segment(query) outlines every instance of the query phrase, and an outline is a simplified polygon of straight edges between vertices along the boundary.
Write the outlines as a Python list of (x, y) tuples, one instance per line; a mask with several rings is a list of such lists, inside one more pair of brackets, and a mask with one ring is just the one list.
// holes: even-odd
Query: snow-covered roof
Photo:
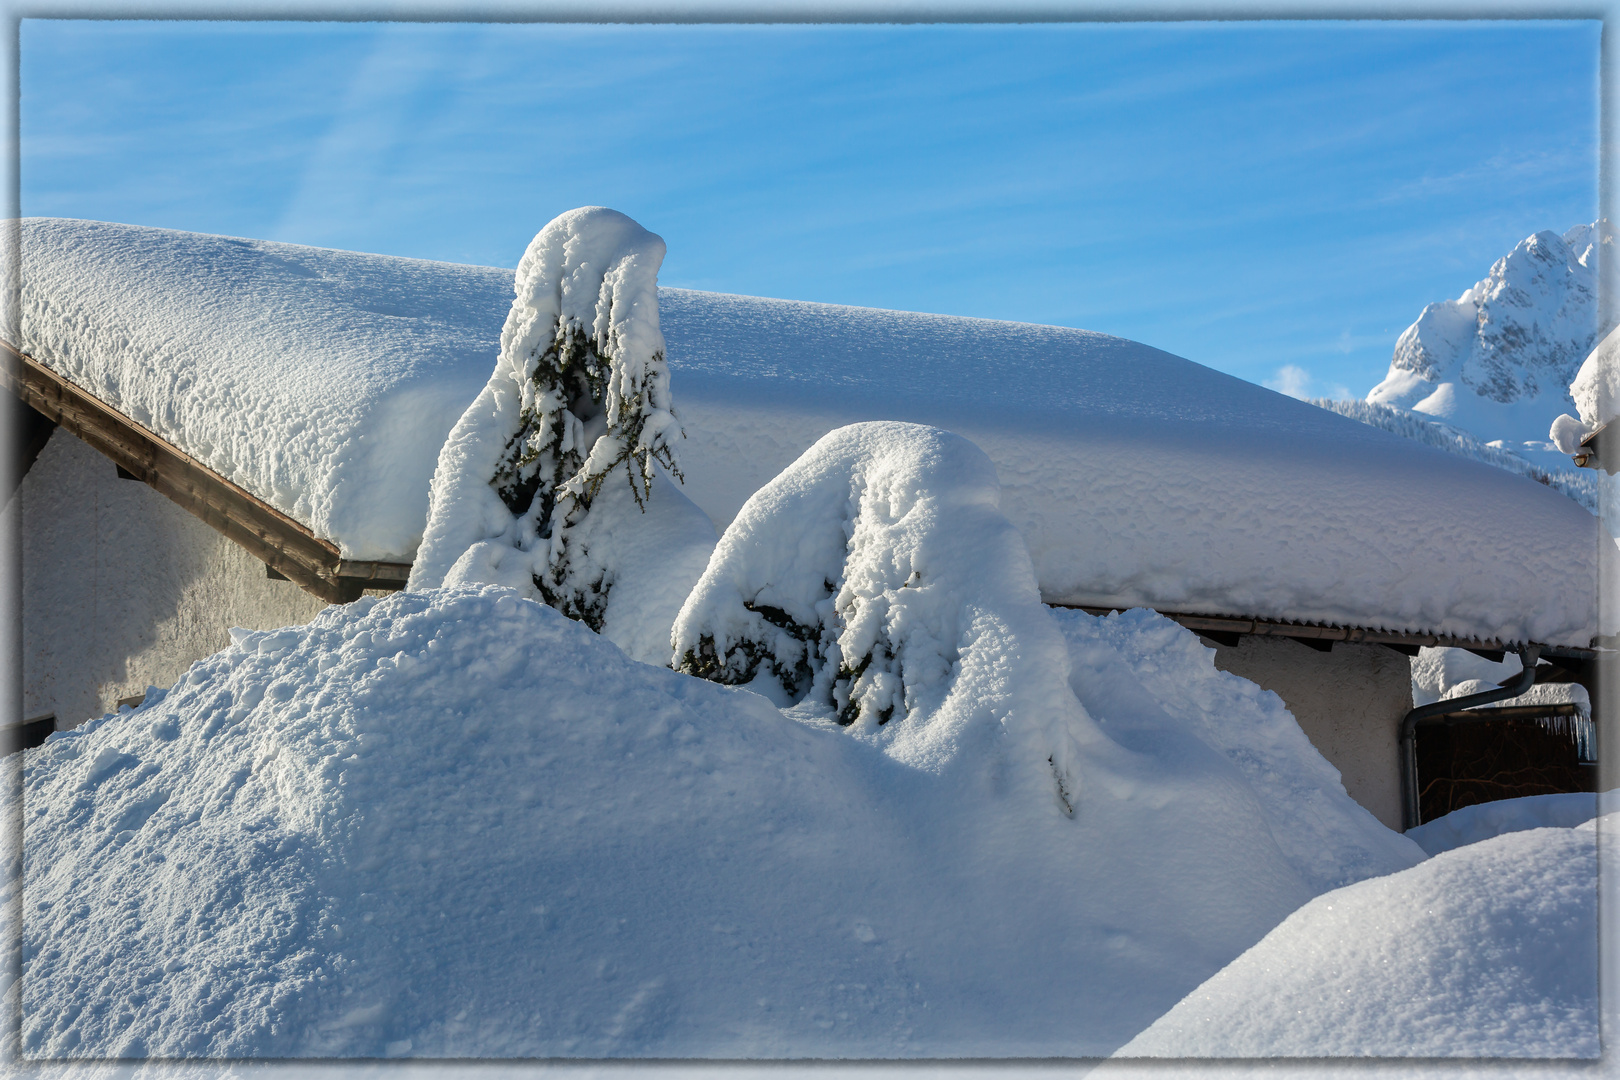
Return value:
[[(1585, 645), (1597, 631), (1597, 561), (1615, 556), (1593, 517), (1567, 498), (1527, 479), (1420, 446), (1139, 343), (1081, 330), (667, 289), (658, 292), (675, 402), (687, 435), (678, 445), (688, 495), (723, 528), (747, 498), (830, 429), (860, 420), (908, 420), (950, 429), (976, 442), (997, 466), (1004, 510), (1024, 534), (1046, 601), (1310, 621), (1401, 631)], [(489, 378), (512, 293), (512, 271), (92, 222), (32, 218), (24, 222), (21, 349), (337, 545), (349, 559), (410, 559), (424, 527), (429, 479), (442, 438)]]

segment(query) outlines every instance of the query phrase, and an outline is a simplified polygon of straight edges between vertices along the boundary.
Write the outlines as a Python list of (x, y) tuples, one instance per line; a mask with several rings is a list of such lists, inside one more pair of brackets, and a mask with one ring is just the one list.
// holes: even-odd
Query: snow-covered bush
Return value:
[[(604, 528), (603, 518), (623, 521), (630, 506), (645, 512), (651, 504), (686, 502), (659, 470), (681, 477), (671, 440), (681, 429), (673, 408), (658, 315), (657, 275), (665, 250), (663, 241), (622, 214), (602, 207), (586, 207), (563, 214), (545, 226), (530, 244), (516, 271), (515, 298), (502, 331), (499, 359), (485, 389), (460, 419), (442, 450), (433, 480), (428, 524), (411, 578), (412, 588), (434, 587), (450, 581), (486, 581), (510, 585), (602, 631), (619, 568), (614, 557), (622, 529)], [(666, 513), (673, 532), (660, 547), (683, 565), (682, 554), (713, 545), (712, 526), (689, 504)]]
[(888, 755), (930, 771), (941, 771), (967, 741), (1004, 729), (1032, 742), (1021, 757), (1056, 771), (1059, 799), (1072, 809), (1074, 732), (1090, 728), (1065, 686), (1069, 664), (1060, 633), (1042, 604), (1023, 538), (999, 510), (999, 484), (991, 461), (971, 442), (937, 428), (883, 421), (848, 426), (825, 435), (794, 464), (750, 498), (727, 531), (675, 623), (673, 667), (726, 684), (748, 684), (782, 703), (802, 703), (884, 747)]

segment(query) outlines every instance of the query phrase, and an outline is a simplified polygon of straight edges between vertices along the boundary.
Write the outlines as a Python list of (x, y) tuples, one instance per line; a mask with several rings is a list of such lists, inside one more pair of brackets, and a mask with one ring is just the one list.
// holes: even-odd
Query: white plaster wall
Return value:
[(289, 582), (268, 579), (263, 563), (143, 483), (118, 478), (114, 464), (78, 439), (58, 428), (17, 492), (22, 549), (23, 719), (54, 712), (59, 730), (114, 709), (118, 699), (143, 693), (148, 686), (167, 687), (195, 661), (228, 645), (230, 626), (263, 629), (308, 622), (326, 605)]
[(1250, 680), (1281, 696), (1314, 746), (1339, 770), (1347, 793), (1388, 827), (1400, 831), (1399, 724), (1413, 707), (1410, 660), (1397, 652), (1379, 645), (1336, 644), (1330, 652), (1320, 652), (1286, 638), (1243, 637), (1237, 647), (1217, 646), (1215, 666)]

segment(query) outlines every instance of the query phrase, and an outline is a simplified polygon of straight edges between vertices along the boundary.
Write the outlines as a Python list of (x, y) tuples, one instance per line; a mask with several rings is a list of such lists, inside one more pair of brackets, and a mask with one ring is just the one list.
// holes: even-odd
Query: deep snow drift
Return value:
[[(660, 289), (660, 322), (686, 439), (679, 445), (687, 495), (723, 528), (750, 496), (829, 430), (860, 420), (902, 420), (949, 429), (985, 449), (1003, 486), (1002, 508), (1027, 541), (1043, 598), (1051, 602), (1249, 615), (1585, 645), (1598, 629), (1593, 599), (1601, 552), (1591, 517), (1545, 486), (1411, 444), (1135, 342), (1077, 330)], [(31, 219), (23, 224), (23, 348), (342, 546), (348, 558), (410, 558), (426, 519), (427, 487), (439, 441), (487, 382), (513, 295), (511, 272), (96, 223)]]
[(1573, 828), (1517, 831), (1444, 852), (1404, 872), (1355, 884), (1315, 898), (1119, 1051), (1120, 1056), (1183, 1057), (1363, 1056), (1414, 1057), (1592, 1058), (1599, 1055), (1597, 852), (1600, 824), (1606, 860), (1618, 856), (1612, 837), (1620, 818), (1613, 816)]
[(1597, 818), (1601, 805), (1614, 805), (1619, 792), (1611, 792), (1603, 796), (1589, 792), (1542, 795), (1499, 800), (1465, 807), (1408, 830), (1403, 834), (1432, 855), (1512, 832), (1543, 828), (1572, 828)]
[(1072, 818), (1050, 793), (1007, 780), (1044, 770), (1009, 732), (1003, 751), (940, 774), (908, 766), (830, 721), (779, 711), (759, 696), (634, 662), (582, 625), (502, 587), (418, 591), (329, 609), (309, 627), (246, 634), (144, 706), (59, 734), (26, 756), (23, 954), (21, 1050), (37, 1056), (516, 1055), (1084, 1055), (1110, 1052), (1323, 888), (1413, 865), (1422, 853), (1351, 802), (1274, 696), (1219, 671), (1193, 635), (1147, 611), (1100, 619), (1062, 613), (1080, 700), (1066, 707), (1082, 746)]
[(680, 475), (671, 439), (682, 436), (673, 409), (659, 323), (656, 278), (665, 251), (662, 240), (615, 211), (592, 206), (553, 219), (531, 242), (516, 272), (516, 295), (501, 335), (501, 352), (486, 386), (458, 421), (438, 455), (425, 534), (412, 570), (410, 588), (482, 582), (506, 584), (602, 631), (642, 660), (666, 660), (669, 626), (717, 540), (711, 523), (669, 480)]
[(1556, 460), (1539, 460), (1549, 449), (1549, 425), (1573, 405), (1568, 389), (1582, 361), (1612, 326), (1599, 326), (1599, 283), (1605, 261), (1613, 260), (1613, 229), (1606, 220), (1577, 226), (1562, 235), (1543, 230), (1527, 238), (1492, 266), (1488, 275), (1455, 300), (1429, 304), (1397, 341), (1388, 375), (1367, 397), (1368, 402), (1401, 407), (1435, 416), (1487, 440), (1504, 439), (1514, 451), (1535, 456), (1540, 464), (1557, 466)]

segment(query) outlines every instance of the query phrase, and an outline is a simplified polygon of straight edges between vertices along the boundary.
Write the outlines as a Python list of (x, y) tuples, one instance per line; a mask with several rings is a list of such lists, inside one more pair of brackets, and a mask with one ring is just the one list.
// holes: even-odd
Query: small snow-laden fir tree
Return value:
[[(508, 584), (601, 631), (615, 577), (611, 539), (593, 518), (607, 512), (623, 518), (621, 502), (646, 510), (663, 471), (681, 477), (671, 439), (682, 432), (673, 407), (658, 314), (657, 273), (666, 249), (662, 240), (621, 213), (598, 206), (563, 213), (543, 228), (528, 247), (516, 271), (515, 298), (501, 334), (501, 350), (490, 382), (454, 428), (442, 451), (432, 484), (429, 519), (410, 582), (412, 589), (473, 580)], [(678, 513), (683, 528), (693, 523), (692, 512)], [(670, 484), (666, 500), (686, 501)], [(616, 506), (613, 511), (597, 510), (604, 499)]]
[(1010, 738), (1035, 779), (1055, 792), (1064, 810), (1072, 810), (1077, 786), (1077, 747), (1095, 730), (1067, 683), (1070, 660), (1061, 633), (1040, 599), (1025, 540), (999, 510), (1000, 487), (992, 463), (973, 443), (940, 429), (901, 423), (856, 424), (830, 433), (748, 501), (725, 533), (674, 624), (672, 667), (721, 683), (742, 684), (822, 715), (909, 765), (939, 773), (964, 757), (991, 762)]

